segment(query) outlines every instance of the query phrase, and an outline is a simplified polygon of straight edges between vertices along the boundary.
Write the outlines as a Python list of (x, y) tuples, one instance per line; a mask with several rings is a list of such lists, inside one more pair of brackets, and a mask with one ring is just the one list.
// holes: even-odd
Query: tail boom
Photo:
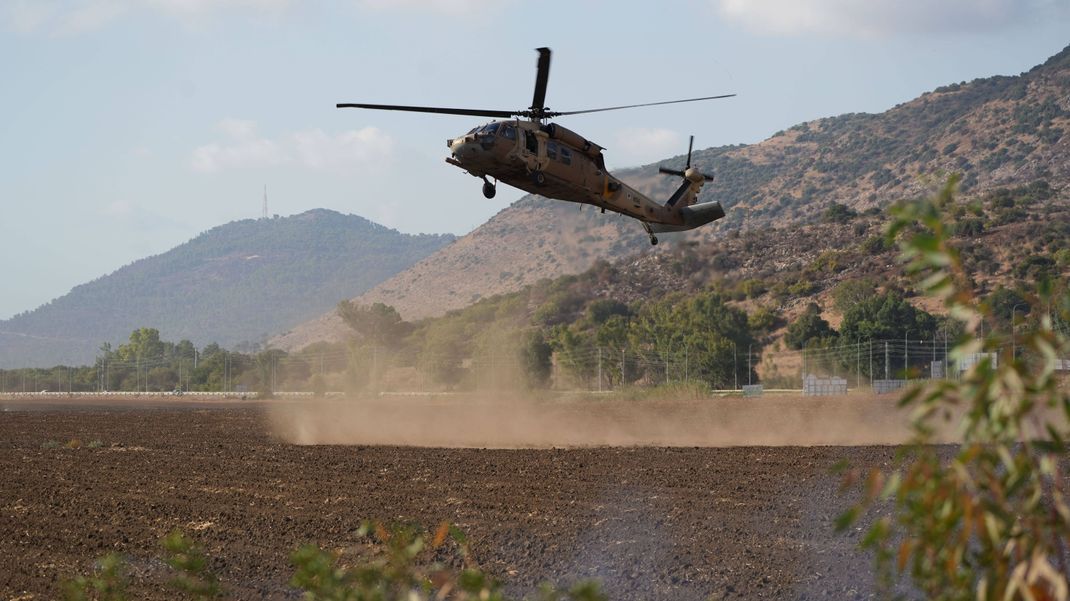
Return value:
[(683, 207), (678, 210), (683, 224), (648, 223), (649, 230), (656, 233), (687, 231), (702, 226), (725, 217), (725, 212), (719, 202), (706, 202)]

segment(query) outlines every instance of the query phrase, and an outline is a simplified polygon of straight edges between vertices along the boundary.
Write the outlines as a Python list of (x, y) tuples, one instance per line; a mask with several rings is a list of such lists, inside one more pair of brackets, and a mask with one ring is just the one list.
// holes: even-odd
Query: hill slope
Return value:
[(453, 241), (453, 235), (406, 235), (359, 217), (326, 210), (313, 210), (298, 215), (270, 220), (242, 220), (217, 227), (163, 254), (139, 260), (111, 274), (74, 288), (71, 292), (40, 307), (0, 323), (0, 366), (43, 365), (65, 362), (90, 362), (102, 342), (118, 343), (137, 327), (157, 327), (166, 339), (189, 339), (198, 344), (215, 341), (227, 346), (256, 341), (330, 309), (340, 299), (358, 295)]
[[(693, 163), (717, 178), (703, 190), (700, 201), (720, 201), (729, 213), (723, 221), (674, 238), (708, 243), (730, 232), (773, 228), (814, 221), (831, 203), (838, 202), (858, 210), (882, 206), (924, 192), (942, 172), (962, 172), (964, 194), (978, 194), (997, 186), (1021, 185), (1043, 178), (1058, 190), (1070, 181), (1070, 94), (1070, 46), (1041, 65), (1018, 76), (998, 76), (943, 87), (880, 114), (850, 114), (803, 123), (755, 145), (735, 145), (696, 151)], [(640, 225), (612, 214), (601, 215), (589, 206), (581, 213), (575, 205), (526, 196), (468, 235), (356, 299), (361, 303), (384, 302), (395, 306), (407, 320), (439, 315), (486, 295), (516, 290), (541, 278), (582, 272), (600, 257), (610, 261), (646, 245)], [(668, 198), (677, 179), (658, 175), (658, 165), (678, 166), (684, 159), (675, 156), (659, 163), (619, 172), (619, 176), (654, 198)], [(331, 339), (340, 331), (337, 317), (329, 313), (272, 340), (272, 344), (289, 350), (317, 340)]]

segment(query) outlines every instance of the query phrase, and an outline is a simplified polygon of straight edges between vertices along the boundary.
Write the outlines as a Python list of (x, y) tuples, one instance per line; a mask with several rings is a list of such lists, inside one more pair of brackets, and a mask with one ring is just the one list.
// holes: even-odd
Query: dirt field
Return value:
[[(863, 598), (872, 594), (871, 559), (856, 549), (857, 535), (836, 534), (831, 523), (846, 504), (829, 467), (845, 458), (860, 466), (887, 465), (896, 451), (889, 447), (634, 447), (570, 449), (456, 449), (377, 446), (304, 446), (286, 443), (271, 431), (280, 413), (265, 411), (265, 405), (177, 403), (144, 408), (129, 400), (104, 408), (72, 401), (63, 407), (0, 403), (0, 560), (0, 599), (54, 599), (59, 576), (85, 571), (92, 558), (116, 549), (130, 558), (141, 586), (137, 598), (172, 598), (160, 584), (167, 573), (157, 558), (158, 540), (175, 526), (185, 529), (214, 556), (214, 567), (235, 598), (298, 598), (286, 584), (292, 572), (287, 553), (309, 541), (338, 550), (360, 545), (356, 532), (362, 519), (413, 521), (431, 526), (448, 519), (466, 531), (477, 561), (517, 595), (531, 593), (540, 582), (599, 578), (612, 599)], [(102, 440), (101, 448), (42, 449), (42, 442)], [(597, 428), (598, 418), (589, 416), (585, 427)]]

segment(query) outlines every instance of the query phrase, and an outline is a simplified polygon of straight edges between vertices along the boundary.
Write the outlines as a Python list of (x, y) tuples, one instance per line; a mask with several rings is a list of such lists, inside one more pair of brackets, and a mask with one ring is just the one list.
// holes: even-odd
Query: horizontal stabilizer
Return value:
[(674, 225), (654, 223), (649, 224), (650, 230), (656, 233), (685, 231), (699, 227), (724, 217), (725, 213), (719, 202), (706, 202), (684, 207), (678, 210), (684, 221), (684, 225)]

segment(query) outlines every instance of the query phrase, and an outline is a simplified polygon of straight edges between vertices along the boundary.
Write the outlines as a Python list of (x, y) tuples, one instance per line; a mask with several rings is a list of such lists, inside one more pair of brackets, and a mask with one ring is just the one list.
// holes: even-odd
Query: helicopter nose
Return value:
[(469, 140), (464, 137), (460, 137), (452, 140), (448, 140), (448, 145), (452, 155), (456, 160), (461, 160), (475, 156), (480, 150), (480, 145), (471, 140)]

